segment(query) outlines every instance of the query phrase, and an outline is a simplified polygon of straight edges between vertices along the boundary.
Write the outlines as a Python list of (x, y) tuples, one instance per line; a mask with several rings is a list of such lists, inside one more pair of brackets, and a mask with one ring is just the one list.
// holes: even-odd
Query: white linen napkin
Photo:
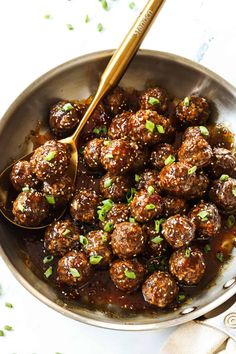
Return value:
[(197, 323), (193, 321), (182, 325), (177, 328), (168, 338), (161, 349), (160, 354), (215, 354), (236, 354), (236, 342), (233, 340), (228, 338), (228, 336), (222, 332), (202, 324)]

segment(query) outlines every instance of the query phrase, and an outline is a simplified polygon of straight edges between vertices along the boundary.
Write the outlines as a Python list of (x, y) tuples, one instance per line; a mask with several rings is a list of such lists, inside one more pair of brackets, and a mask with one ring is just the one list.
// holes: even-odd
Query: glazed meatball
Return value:
[(116, 115), (123, 112), (128, 110), (128, 99), (127, 94), (122, 88), (118, 87), (117, 87), (106, 97), (105, 101), (109, 111), (114, 115)]
[(100, 139), (96, 138), (94, 139), (89, 141), (85, 147), (83, 153), (86, 163), (89, 167), (93, 169), (97, 169), (102, 167), (101, 162), (101, 150), (104, 143), (104, 139)]
[(50, 140), (43, 145), (36, 149), (30, 160), (32, 164), (34, 172), (39, 180), (46, 181), (54, 181), (60, 178), (64, 175), (69, 166), (70, 162), (70, 154), (68, 145), (59, 142), (54, 140)]
[(96, 192), (90, 189), (82, 188), (77, 192), (72, 200), (70, 208), (70, 212), (73, 219), (73, 220), (81, 222), (89, 223), (94, 221), (97, 215), (97, 207), (100, 201), (100, 197), (98, 196)]
[(214, 148), (213, 151), (213, 155), (211, 163), (209, 167), (212, 174), (217, 178), (221, 177), (222, 174), (226, 174), (232, 176), (236, 171), (236, 156), (230, 151), (224, 148)]
[(85, 254), (81, 252), (75, 250), (66, 254), (59, 260), (57, 270), (57, 281), (66, 285), (71, 286), (81, 285), (88, 281), (91, 271), (91, 267), (89, 263)]
[(232, 150), (234, 147), (235, 142), (235, 138), (234, 133), (230, 131), (228, 127), (221, 123), (220, 123), (210, 126), (209, 127), (209, 138), (210, 144), (212, 147), (221, 148), (226, 148), (224, 149)]
[(209, 140), (210, 136), (210, 133), (207, 127), (203, 126), (190, 126), (192, 127), (188, 127), (185, 131), (182, 138), (182, 141), (189, 139), (194, 139), (203, 138), (207, 140)]
[(206, 267), (204, 257), (202, 252), (198, 248), (194, 247), (185, 247), (187, 248), (182, 248), (174, 252), (171, 256), (169, 261), (169, 265), (172, 275), (176, 277), (179, 281), (184, 283), (188, 285), (194, 285), (198, 283), (202, 278), (205, 272)]
[(163, 216), (168, 217), (178, 214), (182, 214), (186, 212), (187, 207), (187, 203), (184, 199), (171, 196), (166, 196), (162, 198), (163, 202)]
[(144, 278), (145, 274), (145, 269), (143, 265), (135, 259), (131, 260), (118, 260), (112, 263), (111, 267), (110, 268), (110, 276), (113, 282), (117, 288), (121, 290), (129, 293), (134, 291), (138, 289), (142, 282)]
[(128, 124), (128, 128), (129, 134), (131, 139), (142, 145), (151, 145), (165, 141), (171, 136), (173, 132), (173, 128), (171, 124), (170, 119), (162, 116), (157, 113), (157, 112), (149, 110), (140, 110), (132, 115), (129, 120)]
[(38, 226), (47, 218), (49, 210), (49, 205), (42, 193), (34, 190), (30, 190), (25, 192), (21, 192), (13, 203), (13, 207), (12, 211), (16, 221), (18, 224), (26, 226)]
[(147, 190), (142, 190), (137, 193), (134, 197), (130, 204), (130, 208), (131, 214), (135, 219), (137, 221), (143, 223), (155, 218), (159, 217), (161, 215), (163, 208), (163, 204), (162, 199), (158, 193), (154, 191), (154, 187), (148, 187), (153, 189), (149, 193), (149, 189)]
[(179, 291), (179, 289), (175, 281), (169, 273), (161, 271), (156, 271), (151, 275), (147, 278), (142, 287), (142, 291), (144, 299), (149, 303), (158, 307), (163, 308), (169, 305), (173, 302), (177, 295)]
[(106, 170), (112, 174), (123, 174), (127, 172), (131, 167), (134, 159), (133, 152), (132, 148), (128, 141), (120, 139), (116, 139), (118, 140), (113, 140), (109, 141), (109, 144), (102, 147), (101, 152), (101, 162), (103, 166)]
[(168, 245), (164, 238), (161, 234), (160, 232), (161, 226), (161, 220), (156, 220), (155, 222), (151, 222), (143, 226), (143, 229), (146, 236), (146, 249), (147, 253), (152, 255), (153, 256), (159, 257), (163, 255), (167, 251), (168, 247)]
[(72, 180), (69, 176), (63, 176), (57, 181), (53, 182), (49, 183), (50, 182), (44, 182), (43, 187), (43, 191), (47, 200), (51, 201), (51, 205), (52, 204), (56, 207), (60, 207), (64, 205), (70, 201), (72, 197), (74, 190), (74, 184)]
[(109, 247), (110, 238), (109, 234), (101, 230), (90, 231), (86, 236), (87, 242), (84, 246), (84, 250), (90, 259), (90, 263), (96, 265), (100, 267), (106, 266), (111, 262), (112, 258), (112, 253), (110, 245)]
[(201, 168), (207, 166), (210, 162), (213, 154), (211, 146), (208, 143), (204, 138), (200, 137), (199, 137), (195, 139), (194, 138), (190, 139), (185, 139), (180, 147), (178, 151), (178, 157), (180, 162), (183, 162), (191, 164), (192, 166), (196, 166)]
[(145, 240), (143, 231), (140, 225), (136, 223), (130, 222), (124, 222), (115, 225), (115, 228), (111, 236), (111, 243), (114, 254), (118, 255), (119, 258), (126, 259), (131, 258), (142, 252), (144, 249)]
[(136, 172), (140, 170), (146, 166), (149, 163), (150, 155), (149, 149), (146, 147), (140, 147), (136, 142), (132, 142), (131, 140), (130, 144), (132, 149), (133, 157), (133, 162), (131, 166), (131, 170), (134, 172)]
[(210, 190), (209, 195), (211, 200), (221, 209), (226, 213), (230, 213), (235, 210), (236, 210), (236, 179), (230, 178), (230, 177), (223, 181), (219, 180), (214, 181), (213, 185)]
[(117, 204), (113, 204), (112, 208), (110, 210), (106, 215), (103, 221), (99, 221), (101, 222), (99, 224), (102, 229), (108, 232), (111, 231), (113, 231), (115, 225), (129, 220), (130, 211), (128, 205), (123, 203), (119, 203)]
[(140, 99), (141, 109), (148, 110), (153, 110), (158, 112), (159, 113), (163, 113), (167, 110), (168, 106), (168, 98), (166, 90), (162, 88), (158, 87), (154, 88), (150, 88), (142, 92), (141, 96), (140, 94)]
[(155, 170), (145, 170), (140, 176), (138, 175), (137, 179), (136, 188), (139, 190), (143, 189), (147, 189), (150, 185), (152, 187), (158, 192), (160, 191), (160, 187), (159, 182), (160, 181), (159, 176), (159, 172)]
[(197, 96), (191, 96), (189, 97), (185, 97), (185, 99), (179, 102), (177, 106), (176, 107), (176, 117), (179, 122), (183, 125), (185, 126), (204, 125), (207, 121), (209, 117), (210, 111), (209, 106), (205, 98)]
[(197, 228), (196, 230), (199, 235), (205, 237), (211, 237), (215, 236), (220, 229), (221, 227), (221, 218), (219, 212), (217, 208), (214, 204), (202, 202), (200, 202), (197, 206), (193, 208), (189, 214), (189, 217), (196, 226)]
[(194, 223), (191, 220), (184, 216), (178, 214), (170, 217), (164, 222), (162, 230), (163, 235), (168, 243), (175, 249), (188, 245), (194, 238), (195, 237), (196, 227)]
[(177, 162), (164, 167), (160, 173), (160, 187), (167, 192), (176, 196), (179, 197), (188, 199), (202, 197), (205, 193), (207, 189), (209, 181), (207, 177), (202, 172), (198, 173), (198, 171), (194, 171), (192, 165), (185, 163), (181, 162)]
[(156, 169), (161, 170), (167, 163), (168, 165), (167, 160), (169, 156), (174, 157), (175, 155), (175, 150), (172, 145), (164, 143), (162, 144), (156, 145), (154, 149), (151, 154), (151, 160), (152, 164)]
[(84, 114), (86, 109), (85, 105), (81, 105), (80, 109), (70, 102), (62, 100), (55, 104), (50, 111), (49, 124), (50, 127), (53, 133), (58, 136), (62, 137), (70, 134), (74, 131), (83, 115)]
[(111, 199), (114, 201), (119, 201), (124, 200), (129, 189), (131, 184), (130, 177), (125, 175), (113, 175), (108, 172), (101, 179), (99, 184), (101, 193), (107, 198)]
[(78, 229), (74, 226), (70, 220), (61, 220), (53, 223), (47, 228), (45, 233), (44, 240), (44, 246), (52, 255), (57, 256), (62, 256), (68, 252), (72, 250), (77, 247), (79, 243), (80, 235)]
[(34, 188), (38, 186), (39, 182), (33, 172), (33, 169), (31, 163), (27, 161), (20, 161), (13, 165), (13, 167), (10, 176), (11, 182), (13, 186), (17, 191), (21, 191), (23, 187), (25, 187)]
[(128, 121), (132, 114), (131, 112), (124, 112), (119, 115), (118, 115), (113, 119), (111, 124), (108, 130), (108, 135), (110, 139), (115, 140), (115, 139), (128, 138), (128, 133), (129, 135), (128, 128)]

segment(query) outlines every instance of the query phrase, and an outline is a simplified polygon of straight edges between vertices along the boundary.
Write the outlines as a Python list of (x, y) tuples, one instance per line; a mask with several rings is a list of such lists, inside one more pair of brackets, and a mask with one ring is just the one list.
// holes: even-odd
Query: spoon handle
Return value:
[(79, 135), (84, 126), (91, 115), (102, 98), (107, 94), (110, 89), (116, 85), (124, 73), (128, 65), (138, 50), (154, 19), (160, 9), (162, 4), (166, 0), (149, 0), (143, 10), (138, 17), (130, 30), (119, 47), (114, 53), (102, 75), (97, 91), (93, 100), (88, 108), (77, 129), (71, 137), (75, 144)]

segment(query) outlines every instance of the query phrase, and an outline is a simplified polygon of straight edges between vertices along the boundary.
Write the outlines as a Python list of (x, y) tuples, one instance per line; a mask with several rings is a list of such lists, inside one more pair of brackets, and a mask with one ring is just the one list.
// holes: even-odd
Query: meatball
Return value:
[(61, 137), (64, 136), (71, 134), (75, 129), (86, 110), (86, 106), (82, 104), (81, 105), (80, 109), (73, 104), (73, 103), (63, 100), (55, 104), (50, 110), (49, 125), (51, 129), (54, 134)]
[(180, 162), (183, 162), (191, 164), (193, 166), (202, 167), (207, 166), (210, 162), (213, 154), (211, 146), (208, 143), (204, 138), (200, 137), (197, 138), (187, 139), (186, 138), (183, 142), (178, 151), (178, 157)]
[(61, 220), (53, 223), (47, 228), (45, 233), (44, 240), (44, 246), (52, 255), (57, 256), (62, 256), (68, 252), (72, 250), (77, 246), (79, 242), (80, 236), (78, 229), (74, 226), (70, 220)]
[(207, 127), (201, 126), (191, 126), (186, 129), (183, 135), (182, 140), (183, 141), (187, 139), (194, 139), (203, 138), (209, 141), (210, 133)]
[(106, 266), (111, 262), (112, 258), (112, 253), (110, 245), (109, 247), (110, 238), (109, 234), (101, 230), (90, 231), (86, 236), (87, 241), (84, 246), (84, 250), (86, 254), (90, 257), (90, 263), (96, 265), (100, 267)]
[(176, 249), (187, 245), (194, 239), (195, 235), (196, 227), (194, 223), (191, 220), (184, 216), (178, 214), (168, 218), (164, 223), (163, 226), (162, 233), (166, 240), (172, 247)]
[(108, 107), (108, 110), (114, 115), (116, 115), (125, 111), (128, 111), (128, 98), (127, 94), (122, 88), (118, 87), (114, 88), (111, 93), (105, 98), (105, 102)]
[(184, 283), (188, 285), (194, 285), (198, 283), (202, 278), (205, 272), (206, 267), (204, 257), (202, 252), (198, 248), (194, 247), (186, 247), (178, 250), (173, 253), (170, 258), (169, 263), (170, 271), (179, 281)]
[(182, 214), (186, 212), (187, 207), (187, 203), (184, 199), (171, 196), (166, 196), (162, 198), (163, 202), (163, 216), (168, 217), (178, 214)]
[(197, 228), (196, 230), (199, 235), (205, 237), (211, 237), (215, 236), (220, 229), (221, 227), (221, 218), (219, 212), (217, 208), (214, 204), (202, 202), (201, 201), (198, 205), (193, 208), (189, 214), (189, 217), (196, 226)]
[(85, 254), (81, 252), (75, 250), (66, 254), (59, 260), (57, 270), (57, 281), (66, 285), (71, 286), (81, 285), (88, 281), (91, 271), (91, 267), (89, 263)]
[(202, 197), (205, 193), (207, 189), (209, 181), (205, 174), (201, 172), (199, 173), (194, 169), (192, 165), (185, 163), (181, 162), (177, 162), (172, 164), (165, 166), (160, 173), (160, 187), (167, 192), (176, 196), (179, 197), (188, 199)]
[(97, 169), (102, 167), (101, 162), (101, 150), (104, 143), (104, 139), (100, 139), (96, 138), (94, 139), (89, 141), (85, 147), (83, 153), (86, 163), (90, 168)]
[(147, 224), (143, 225), (143, 229), (146, 236), (147, 241), (146, 242), (146, 249), (147, 253), (152, 255), (153, 256), (159, 257), (166, 253), (167, 249), (168, 249), (168, 245), (164, 238), (162, 236), (160, 232), (161, 224), (162, 224), (162, 220), (156, 220), (155, 222), (151, 222)]
[(34, 190), (30, 190), (25, 192), (21, 192), (13, 203), (13, 207), (12, 211), (16, 221), (18, 223), (21, 225), (35, 227), (33, 226), (38, 226), (47, 218), (49, 210), (49, 205), (44, 197), (42, 193)]
[(34, 188), (38, 186), (39, 182), (33, 172), (33, 169), (31, 163), (27, 161), (20, 161), (13, 165), (13, 167), (10, 176), (11, 181), (13, 186), (17, 191), (21, 191), (23, 187), (25, 187)]
[(236, 210), (236, 179), (230, 178), (230, 177), (225, 180), (218, 180), (214, 181), (213, 185), (210, 190), (209, 195), (211, 200), (221, 209), (226, 213), (231, 213), (231, 212)]
[(204, 125), (207, 121), (209, 117), (210, 111), (208, 103), (205, 98), (197, 96), (191, 96), (189, 97), (185, 97), (185, 99), (179, 102), (177, 106), (176, 107), (176, 117), (179, 122), (183, 125), (185, 126)]
[(129, 293), (134, 291), (138, 289), (142, 282), (144, 278), (145, 274), (145, 269), (143, 265), (135, 259), (131, 259), (133, 260), (118, 260), (112, 263), (112, 264), (110, 268), (110, 276), (113, 282), (117, 288), (121, 290)]
[(142, 190), (137, 193), (134, 197), (130, 204), (130, 208), (131, 214), (135, 219), (137, 221), (143, 223), (160, 216), (162, 212), (163, 208), (163, 204), (162, 199), (157, 192), (155, 192), (153, 187), (149, 187), (148, 190)]
[(128, 121), (132, 114), (131, 112), (124, 112), (119, 115), (118, 115), (113, 119), (111, 124), (108, 130), (108, 134), (109, 138), (113, 140), (115, 139), (128, 138), (128, 133), (129, 135), (128, 128)]
[(143, 231), (140, 225), (136, 223), (130, 222), (124, 222), (115, 225), (115, 228), (111, 236), (111, 243), (113, 251), (119, 258), (126, 259), (131, 258), (142, 252), (144, 249), (145, 240)]
[(156, 271), (151, 275), (147, 278), (142, 287), (142, 291), (144, 299), (149, 303), (158, 307), (163, 308), (169, 305), (173, 302), (177, 295), (179, 291), (179, 289), (175, 281), (169, 273), (161, 271)]
[(159, 172), (155, 170), (145, 170), (140, 176), (136, 176), (137, 180), (136, 186), (138, 190), (145, 189), (146, 189), (150, 186), (152, 187), (158, 192), (160, 191), (159, 178)]
[(45, 195), (47, 200), (49, 199), (52, 204), (56, 207), (60, 207), (64, 205), (70, 201), (72, 197), (74, 190), (74, 184), (71, 178), (70, 177), (65, 175), (60, 178), (60, 180), (54, 182), (48, 183), (50, 182), (44, 182), (43, 187), (43, 191)]
[(76, 221), (89, 223), (94, 221), (97, 215), (97, 207), (100, 201), (100, 197), (98, 196), (96, 192), (90, 189), (82, 188), (77, 192), (72, 200), (70, 208), (70, 212), (73, 219), (74, 220)]
[(140, 99), (141, 109), (148, 110), (153, 110), (158, 112), (159, 113), (163, 113), (167, 110), (168, 106), (168, 98), (167, 93), (165, 89), (158, 87), (154, 87), (156, 88), (150, 88), (142, 92), (141, 96), (140, 94)]
[(171, 136), (173, 132), (173, 128), (171, 124), (170, 119), (162, 116), (157, 113), (157, 112), (149, 110), (140, 110), (132, 115), (129, 120), (128, 124), (128, 128), (129, 134), (131, 139), (143, 145), (151, 145), (165, 141)]
[(135, 142), (130, 142), (131, 147), (133, 152), (133, 162), (131, 166), (132, 171), (136, 172), (140, 170), (146, 166), (149, 163), (150, 155), (149, 149), (146, 147), (141, 147)]
[(226, 174), (232, 176), (236, 171), (236, 156), (230, 151), (224, 148), (214, 148), (213, 151), (213, 155), (210, 166), (210, 170), (214, 177), (219, 178), (222, 174)]
[(111, 175), (108, 171), (101, 179), (99, 184), (101, 193), (107, 198), (111, 199), (114, 201), (119, 201), (124, 200), (129, 189), (131, 184), (130, 177), (125, 175)]
[(120, 139), (116, 139), (118, 140), (112, 140), (108, 142), (110, 143), (102, 147), (101, 152), (101, 162), (103, 166), (106, 170), (112, 174), (123, 174), (127, 172), (131, 167), (134, 159), (133, 152), (132, 148), (128, 141)]
[(30, 160), (32, 164), (34, 172), (39, 180), (46, 181), (54, 181), (60, 178), (64, 175), (69, 166), (70, 162), (70, 154), (68, 145), (59, 142), (54, 140), (50, 140), (43, 145), (36, 149)]
[(169, 156), (171, 157), (173, 156), (174, 158), (175, 154), (175, 150), (172, 145), (164, 143), (162, 144), (156, 145), (154, 149), (151, 154), (151, 160), (152, 164), (156, 169), (160, 170), (167, 164), (168, 160), (167, 160)]
[(119, 203), (117, 204), (113, 204), (112, 208), (109, 210), (104, 219), (104, 220), (99, 223), (101, 228), (108, 232), (113, 230), (115, 225), (129, 220), (129, 217), (130, 213), (128, 205), (123, 203)]

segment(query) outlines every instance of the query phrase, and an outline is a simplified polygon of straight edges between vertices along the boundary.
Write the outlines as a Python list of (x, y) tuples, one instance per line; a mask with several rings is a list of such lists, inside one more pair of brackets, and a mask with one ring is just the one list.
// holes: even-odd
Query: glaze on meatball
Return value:
[(203, 126), (190, 126), (192, 127), (188, 127), (185, 131), (182, 138), (182, 141), (189, 139), (194, 139), (203, 138), (207, 140), (207, 141), (210, 140), (210, 132), (207, 127)]
[(201, 168), (207, 166), (210, 162), (213, 154), (211, 146), (208, 143), (204, 138), (200, 137), (196, 138), (188, 139), (185, 139), (183, 142), (178, 151), (178, 158), (180, 162), (183, 162), (191, 164), (192, 166), (196, 166)]
[(179, 122), (180, 123), (185, 126), (204, 125), (207, 121), (209, 117), (210, 111), (209, 106), (205, 98), (197, 96), (191, 96), (189, 97), (185, 97), (185, 99), (179, 102), (177, 106), (176, 107), (176, 117)]
[(99, 184), (101, 193), (107, 198), (111, 199), (114, 201), (120, 201), (124, 200), (129, 189), (131, 185), (130, 177), (125, 175), (113, 175), (108, 172), (101, 179)]
[(128, 130), (128, 121), (132, 114), (131, 112), (123, 112), (115, 117), (112, 121), (109, 127), (108, 131), (108, 135), (110, 139), (115, 140), (115, 139), (128, 138), (129, 133)]
[(131, 259), (133, 260), (118, 260), (112, 263), (110, 269), (110, 276), (113, 282), (117, 288), (121, 290), (129, 293), (134, 291), (138, 289), (142, 282), (144, 278), (145, 274), (145, 269), (143, 265), (135, 259)]
[(151, 154), (151, 162), (154, 167), (159, 170), (160, 170), (167, 164), (165, 163), (166, 159), (170, 156), (175, 156), (175, 150), (172, 145), (164, 143), (162, 144), (156, 145), (154, 149)]
[(102, 167), (101, 162), (101, 150), (104, 143), (104, 139), (100, 139), (96, 138), (94, 139), (89, 141), (85, 147), (84, 151), (83, 152), (84, 158), (88, 166), (93, 169), (98, 169)]
[(227, 180), (221, 181), (223, 180), (218, 180), (214, 181), (213, 185), (210, 190), (209, 195), (211, 200), (221, 209), (226, 213), (230, 213), (235, 210), (236, 210), (236, 179), (230, 178), (230, 176)]
[(198, 235), (205, 237), (211, 237), (215, 236), (220, 229), (221, 227), (221, 218), (219, 212), (217, 208), (214, 204), (202, 202), (201, 201), (198, 205), (193, 208), (189, 214), (189, 217), (196, 226), (197, 227), (196, 232), (197, 230)]
[(179, 281), (188, 285), (194, 285), (198, 283), (202, 278), (205, 272), (206, 267), (204, 257), (202, 252), (198, 248), (194, 247), (186, 247), (178, 250), (173, 253), (170, 258), (169, 263), (170, 270), (173, 276)]
[(126, 259), (131, 258), (142, 252), (144, 249), (145, 239), (143, 231), (140, 225), (136, 223), (130, 222), (124, 222), (115, 225), (115, 228), (111, 236), (111, 243), (114, 254), (118, 255), (118, 257), (122, 259)]
[(154, 87), (156, 88), (150, 88), (143, 91), (140, 96), (140, 101), (141, 109), (148, 110), (153, 110), (158, 112), (159, 113), (165, 113), (168, 107), (168, 98), (167, 93), (165, 89), (158, 87)]
[(230, 151), (224, 148), (214, 148), (213, 151), (213, 155), (210, 166), (210, 170), (214, 177), (217, 178), (221, 177), (222, 174), (226, 174), (230, 176), (234, 175), (236, 171), (236, 156)]
[(93, 259), (96, 258), (95, 263), (97, 266), (101, 267), (109, 265), (112, 259), (112, 253), (111, 248), (109, 244), (110, 242), (110, 235), (102, 230), (97, 230), (89, 232), (86, 236), (87, 241), (84, 246), (84, 250), (90, 260), (90, 263), (93, 264)]
[(102, 229), (108, 232), (113, 231), (115, 225), (129, 220), (130, 212), (129, 207), (127, 204), (121, 203), (117, 203), (119, 204), (113, 204), (112, 208), (109, 211), (102, 222), (101, 220), (99, 224)]
[(131, 214), (135, 219), (137, 221), (143, 223), (155, 218), (157, 218), (161, 215), (163, 208), (163, 204), (162, 199), (157, 192), (156, 193), (153, 188), (153, 193), (148, 192), (148, 190), (142, 190), (137, 193), (134, 197), (130, 204), (130, 208)]
[(60, 178), (60, 180), (51, 183), (47, 182), (44, 182), (43, 187), (43, 191), (47, 199), (48, 196), (51, 199), (52, 203), (55, 207), (60, 207), (64, 205), (70, 201), (73, 195), (74, 189), (74, 184), (71, 178), (70, 177), (65, 175)]
[(57, 269), (57, 282), (65, 284), (69, 286), (75, 286), (84, 284), (88, 279), (91, 273), (91, 267), (84, 252), (74, 250), (64, 255), (59, 261)]
[(167, 218), (174, 215), (179, 214), (184, 214), (186, 211), (187, 207), (187, 203), (184, 199), (171, 196), (166, 195), (168, 196), (163, 197), (162, 202), (163, 200), (163, 216)]
[(97, 207), (100, 201), (100, 198), (94, 190), (82, 188), (77, 192), (72, 200), (70, 208), (70, 213), (73, 219), (73, 220), (81, 222), (89, 223), (94, 221), (97, 215)]
[(128, 110), (128, 97), (126, 92), (120, 87), (116, 87), (116, 88), (112, 90), (112, 91), (105, 99), (106, 104), (108, 108), (108, 109), (114, 116)]
[(34, 227), (35, 226), (39, 226), (48, 216), (49, 209), (49, 205), (44, 197), (42, 193), (34, 190), (30, 190), (25, 192), (21, 192), (13, 203), (13, 207), (12, 211), (16, 221), (18, 223), (21, 225)]
[(80, 234), (77, 228), (73, 225), (71, 221), (67, 219), (68, 220), (63, 220), (57, 221), (51, 224), (46, 230), (44, 238), (44, 246), (49, 252), (51, 254), (55, 256), (62, 256), (68, 252), (71, 251), (79, 245)]
[(164, 167), (160, 173), (160, 187), (167, 192), (181, 198), (191, 199), (192, 198), (197, 198), (202, 197), (205, 193), (207, 189), (209, 183), (208, 179), (204, 173), (196, 171), (192, 171), (192, 165), (185, 163), (181, 162), (177, 162)]
[(144, 299), (149, 303), (158, 307), (162, 308), (166, 307), (172, 303), (176, 297), (179, 291), (179, 289), (175, 281), (169, 273), (161, 271), (156, 271), (151, 275), (147, 278), (142, 287), (142, 291)]
[(146, 250), (148, 254), (154, 256), (159, 257), (166, 253), (167, 249), (168, 249), (168, 245), (164, 238), (161, 234), (161, 224), (160, 220), (156, 220), (155, 222), (153, 221), (147, 224), (143, 225), (143, 229), (146, 236)]
[(162, 233), (168, 243), (175, 249), (188, 245), (194, 238), (195, 237), (196, 227), (194, 223), (191, 220), (184, 216), (178, 214), (168, 218), (164, 223), (162, 229)]
[(60, 178), (64, 175), (69, 166), (70, 162), (70, 154), (68, 145), (59, 142), (54, 140), (50, 140), (43, 145), (36, 149), (34, 153), (31, 158), (30, 162), (32, 163), (34, 173), (39, 180), (46, 181), (54, 181)]
[(39, 184), (39, 182), (33, 172), (32, 164), (28, 161), (18, 161), (12, 168), (12, 170), (10, 176), (11, 182), (13, 186), (17, 191), (21, 191), (23, 187), (36, 188)]
[(131, 140), (130, 144), (132, 149), (133, 159), (133, 161), (131, 167), (132, 172), (137, 172), (142, 169), (149, 163), (150, 157), (150, 152), (148, 148), (146, 147), (139, 146), (136, 142), (132, 142)]
[(137, 180), (138, 178), (136, 185), (137, 190), (145, 189), (147, 190), (149, 186), (153, 187), (154, 188), (156, 192), (158, 192), (160, 191), (160, 187), (159, 183), (160, 179), (159, 176), (159, 172), (155, 170), (150, 170), (146, 169), (142, 174), (138, 175)]

